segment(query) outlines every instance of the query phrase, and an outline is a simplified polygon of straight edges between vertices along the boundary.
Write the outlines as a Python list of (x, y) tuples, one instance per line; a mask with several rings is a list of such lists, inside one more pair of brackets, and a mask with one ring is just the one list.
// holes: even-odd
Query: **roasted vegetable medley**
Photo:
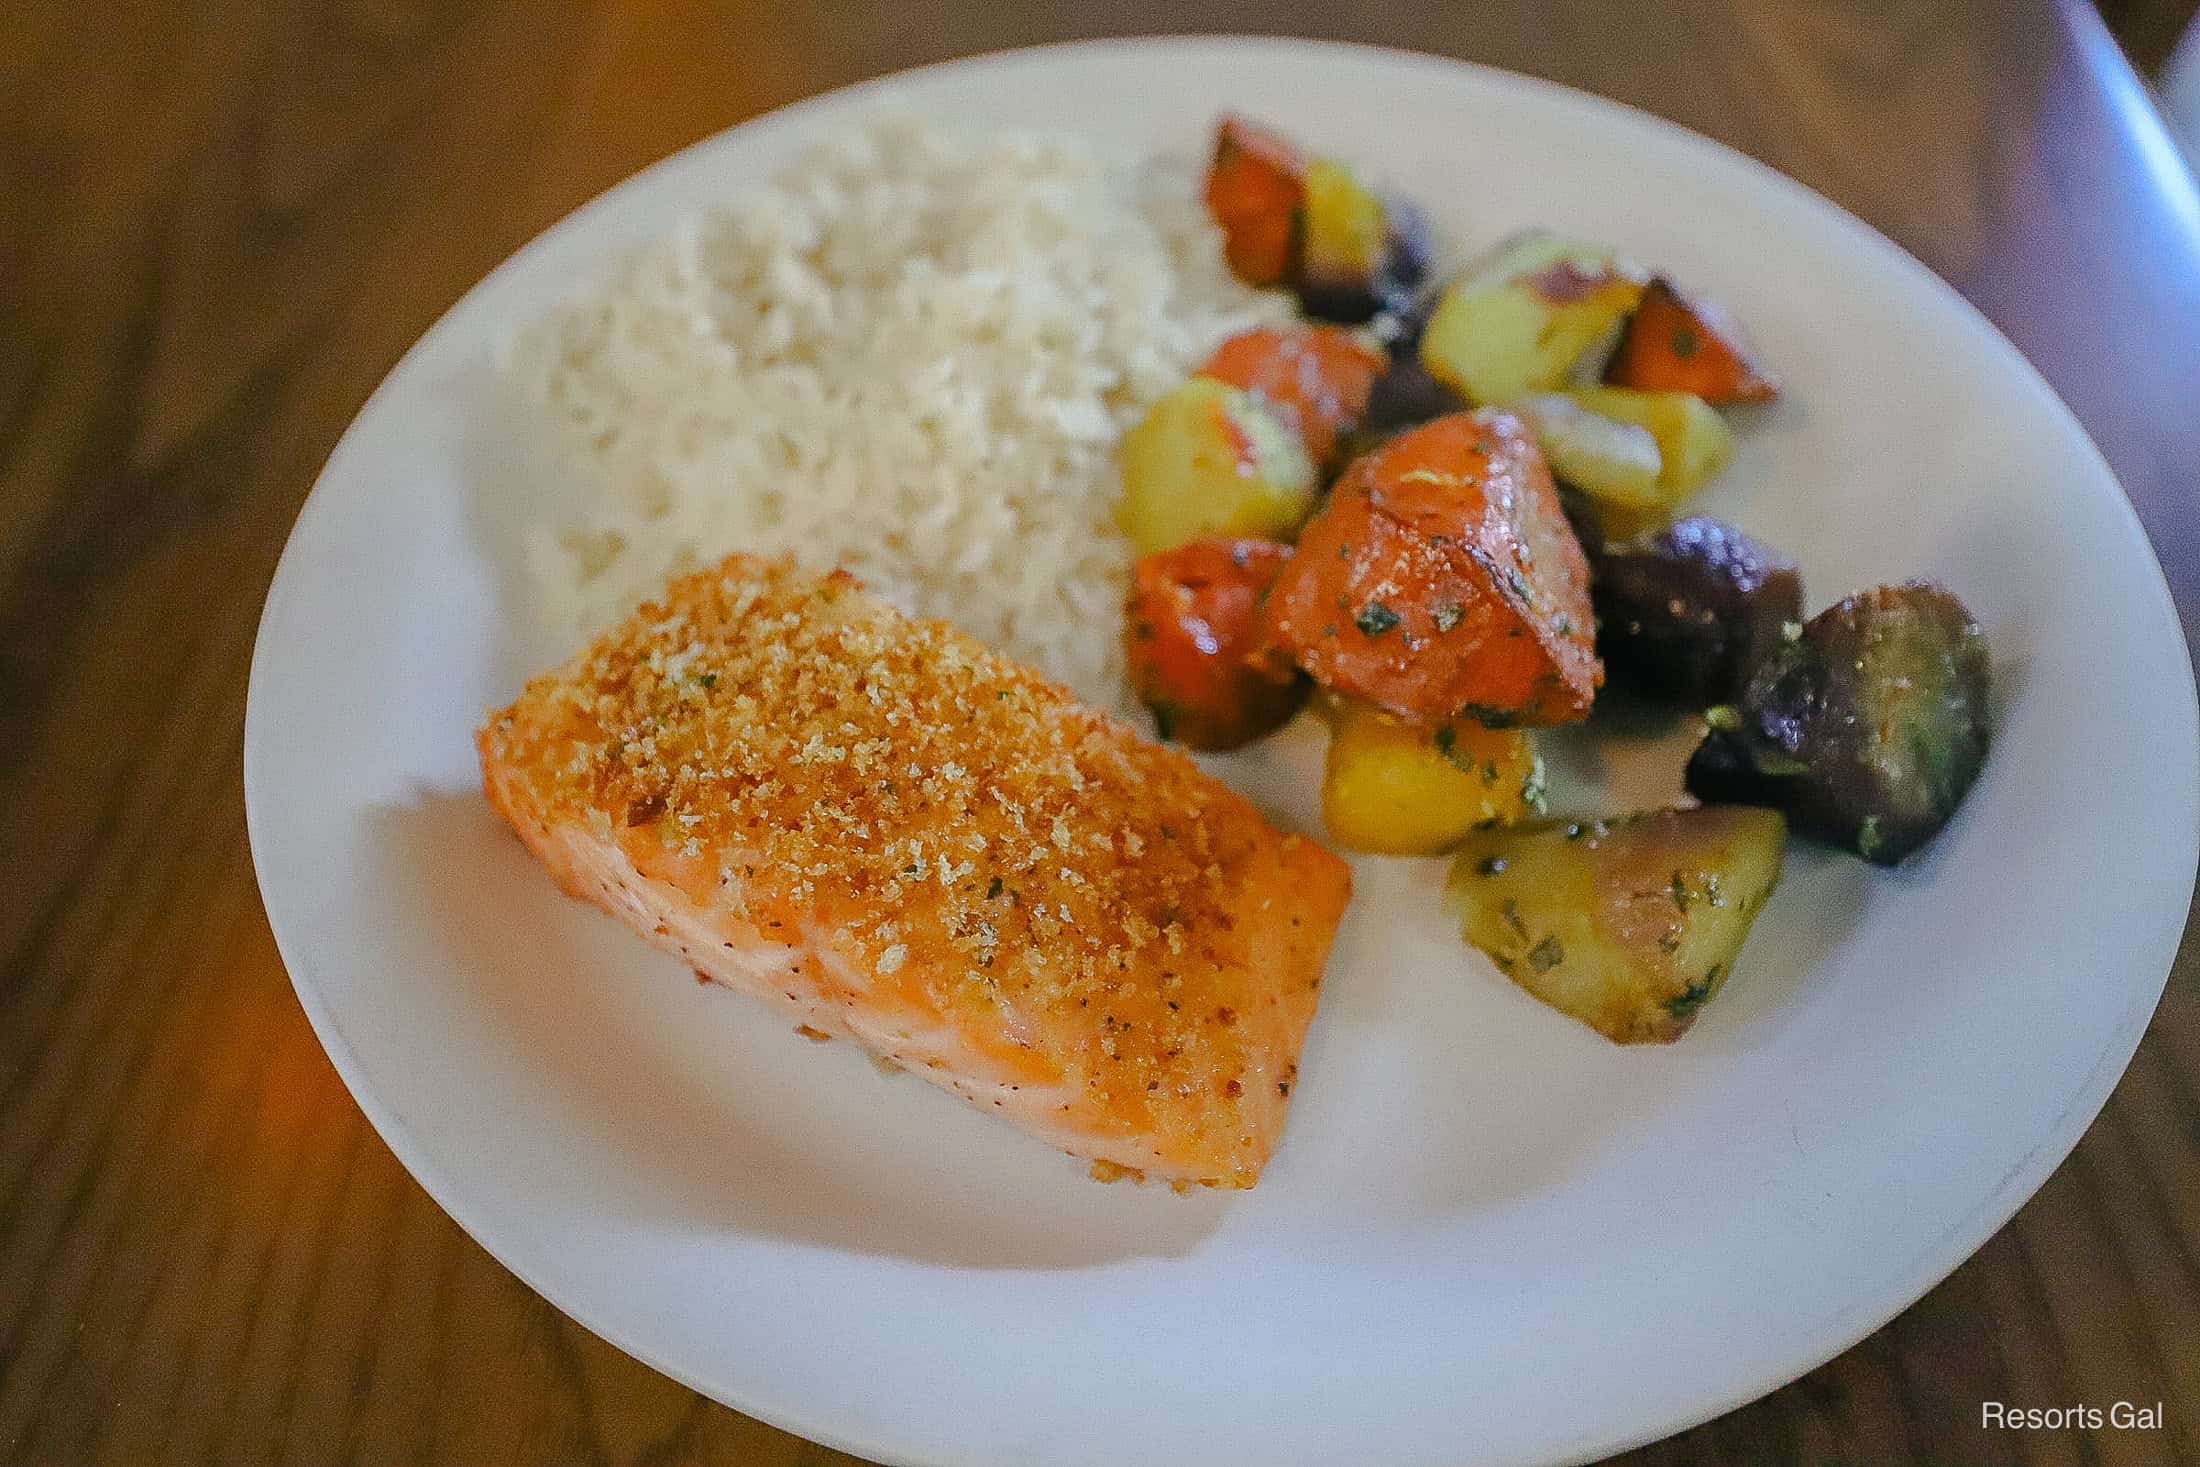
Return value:
[[(1891, 865), (1926, 844), (1953, 816), (1987, 756), (1991, 669), (1981, 630), (1953, 593), (1924, 581), (1861, 591), (1805, 621), (1802, 575), (1791, 557), (1727, 524), (1678, 512), (1733, 457), (1735, 428), (1722, 411), (1776, 401), (1778, 383), (1726, 311), (1604, 244), (1530, 230), (1429, 287), (1436, 250), (1422, 211), (1345, 161), (1318, 156), (1242, 117), (1221, 120), (1203, 193), (1233, 271), (1249, 283), (1294, 290), (1307, 323), (1235, 336), (1123, 438), (1120, 524), (1140, 552), (1124, 630), (1131, 680), (1163, 736), (1203, 750), (1233, 749), (1283, 726), (1311, 698), (1331, 730), (1320, 803), (1330, 838), (1351, 849), (1402, 855), (1454, 854), (1447, 896), (1469, 942), (1534, 996), (1622, 1043), (1676, 1040), (1733, 972), (1753, 920), (1774, 891), (1789, 831)], [(1684, 773), (1695, 807), (1549, 821), (1534, 730), (1587, 719), (1608, 677), (1642, 703), (1699, 719), (1704, 734)]]

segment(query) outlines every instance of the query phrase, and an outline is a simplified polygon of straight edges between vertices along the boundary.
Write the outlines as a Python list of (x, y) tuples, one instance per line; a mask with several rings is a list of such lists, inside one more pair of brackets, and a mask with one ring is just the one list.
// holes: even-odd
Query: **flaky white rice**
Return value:
[(1074, 139), (1028, 132), (972, 131), (892, 112), (819, 145), (780, 178), (642, 250), (519, 336), (508, 357), (512, 380), (549, 425), (555, 464), (578, 483), (578, 515), (535, 527), (529, 569), (548, 616), (578, 636), (613, 621), (675, 574), (735, 549), (791, 553), (812, 566), (843, 565), (910, 613), (941, 617), (1105, 705), (1121, 704), (1120, 609), (1134, 552), (1113, 523), (1119, 434), (1231, 332), (1291, 315), (1286, 297), (1248, 290), (1230, 277), (1187, 168), (1109, 157)]

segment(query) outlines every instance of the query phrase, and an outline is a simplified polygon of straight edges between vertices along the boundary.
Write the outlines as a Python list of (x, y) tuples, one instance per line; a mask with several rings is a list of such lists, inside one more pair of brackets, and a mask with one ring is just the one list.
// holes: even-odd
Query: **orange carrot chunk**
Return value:
[(1386, 357), (1350, 331), (1328, 326), (1255, 329), (1233, 336), (1216, 349), (1199, 373), (1247, 390), (1285, 413), (1295, 425), (1310, 459), (1319, 467), (1332, 461), (1339, 438), (1352, 430), (1364, 414), (1376, 379), (1388, 368)]
[(1153, 712), (1160, 735), (1198, 749), (1229, 749), (1248, 743), (1289, 721), (1306, 698), (1305, 683), (1286, 662), (1279, 669), (1261, 664), (1260, 604), (1292, 553), (1290, 546), (1262, 540), (1216, 538), (1141, 557), (1136, 564), (1126, 623), (1128, 676), (1138, 697)]
[(1306, 197), (1304, 160), (1289, 141), (1240, 117), (1225, 115), (1218, 124), (1215, 149), (1204, 187), (1206, 207), (1225, 233), (1225, 255), (1234, 273), (1249, 285), (1266, 286), (1282, 283), (1294, 275), (1301, 213)]
[(1428, 724), (1464, 715), (1494, 727), (1563, 723), (1585, 717), (1603, 674), (1595, 653), (1586, 559), (1566, 521), (1543, 458), (1519, 421), (1508, 413), (1489, 409), (1437, 418), (1356, 461), (1336, 484), (1325, 508), (1310, 519), (1265, 605), (1269, 636), (1323, 687), (1372, 702), (1407, 720)]
[(1644, 390), (1688, 392), (1712, 404), (1765, 402), (1777, 396), (1777, 383), (1758, 366), (1737, 323), (1715, 303), (1688, 299), (1661, 276), (1647, 288), (1605, 372), (1606, 383)]

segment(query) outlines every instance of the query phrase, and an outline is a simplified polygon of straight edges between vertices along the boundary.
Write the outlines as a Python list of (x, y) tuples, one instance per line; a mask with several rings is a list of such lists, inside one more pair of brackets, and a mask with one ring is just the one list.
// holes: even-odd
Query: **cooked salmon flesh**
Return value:
[(1346, 865), (1314, 842), (1273, 829), (1252, 806), (1191, 763), (941, 623), (906, 620), (844, 573), (809, 575), (786, 563), (738, 555), (682, 580), (491, 717), (477, 735), (487, 798), (570, 894), (595, 902), (705, 977), (779, 1005), (807, 1031), (844, 1037), (1074, 1155), (1162, 1180), (1245, 1187), (1257, 1181), (1281, 1135), (1329, 944), (1350, 890)]

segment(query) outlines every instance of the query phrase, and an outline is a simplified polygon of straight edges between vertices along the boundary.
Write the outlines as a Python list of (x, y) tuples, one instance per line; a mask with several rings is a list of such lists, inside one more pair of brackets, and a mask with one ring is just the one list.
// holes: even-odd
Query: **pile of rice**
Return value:
[(1119, 435), (1231, 332), (1290, 317), (1289, 300), (1235, 282), (1187, 170), (1103, 156), (1077, 140), (1026, 132), (972, 132), (892, 113), (817, 147), (778, 180), (643, 250), (515, 340), (508, 363), (514, 382), (551, 425), (553, 455), (580, 490), (577, 515), (535, 528), (529, 565), (548, 615), (577, 634), (609, 624), (676, 574), (737, 548), (791, 553), (812, 566), (843, 565), (911, 614), (942, 617), (1106, 706), (1122, 704), (1120, 610), (1134, 551), (1113, 524)]

